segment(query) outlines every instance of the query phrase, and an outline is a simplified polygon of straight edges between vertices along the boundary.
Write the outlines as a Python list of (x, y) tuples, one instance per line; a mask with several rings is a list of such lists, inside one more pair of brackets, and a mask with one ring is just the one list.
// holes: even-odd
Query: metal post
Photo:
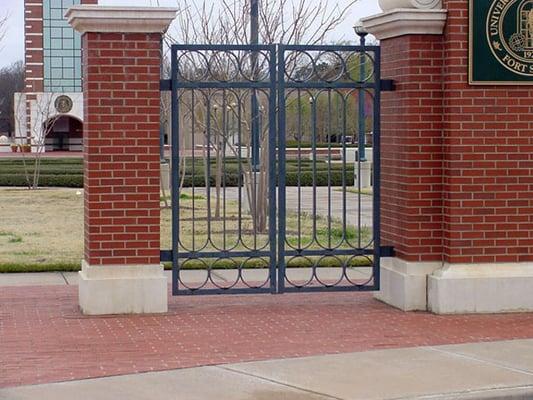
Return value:
[[(252, 167), (254, 171), (259, 171), (260, 157), (259, 153), (260, 141), (259, 122), (258, 118), (259, 114), (259, 108), (256, 90), (252, 88), (251, 109), (251, 132), (252, 136), (251, 140), (252, 152)], [(258, 0), (251, 0), (250, 19), (250, 43), (256, 46), (259, 42), (259, 7)], [(257, 53), (253, 50), (251, 55), (252, 69), (252, 78), (255, 82), (258, 76)]]
[[(359, 96), (358, 101), (358, 151), (359, 161), (366, 161), (365, 146), (365, 93), (364, 89), (359, 89), (358, 96)], [(360, 44), (363, 49), (359, 54), (360, 78), (361, 81), (364, 81), (365, 67), (365, 52), (364, 54), (365, 38), (366, 34), (360, 33)]]

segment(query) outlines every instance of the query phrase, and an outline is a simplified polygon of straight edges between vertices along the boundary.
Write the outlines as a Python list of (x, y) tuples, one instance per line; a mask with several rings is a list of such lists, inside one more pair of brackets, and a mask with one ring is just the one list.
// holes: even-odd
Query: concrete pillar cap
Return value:
[(64, 15), (70, 25), (77, 31), (81, 33), (92, 32), (123, 33), (164, 33), (176, 16), (177, 8), (149, 7), (126, 7), (83, 5), (70, 7)]
[(400, 9), (395, 9), (364, 18), (361, 20), (366, 31), (372, 34), (379, 40), (413, 34), (442, 35), (447, 17), (447, 11), (443, 9), (430, 9), (402, 8)]

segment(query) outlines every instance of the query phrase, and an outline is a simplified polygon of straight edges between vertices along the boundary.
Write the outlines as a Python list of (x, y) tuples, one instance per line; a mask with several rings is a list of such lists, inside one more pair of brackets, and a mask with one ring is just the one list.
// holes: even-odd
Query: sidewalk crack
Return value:
[(290, 384), (275, 380), (276, 379), (267, 378), (262, 376), (232, 368), (227, 366), (219, 365), (220, 366), (215, 366), (216, 368), (223, 369), (230, 372), (247, 376), (255, 378), (264, 381), (286, 387), (294, 389), (311, 394), (324, 397), (328, 399), (337, 400), (346, 400), (346, 399), (338, 397), (324, 393), (315, 391), (308, 389), (295, 385)]
[(482, 363), (493, 366), (508, 370), (514, 372), (521, 373), (526, 375), (533, 376), (533, 371), (525, 369), (513, 367), (499, 362), (493, 361), (486, 359), (465, 354), (464, 353), (456, 352), (435, 347), (428, 347), (428, 349), (438, 352), (454, 356), (460, 358), (476, 361)]
[(61, 276), (65, 282), (66, 285), (69, 286), (70, 286), (70, 284), (66, 278), (63, 272), (59, 272)]

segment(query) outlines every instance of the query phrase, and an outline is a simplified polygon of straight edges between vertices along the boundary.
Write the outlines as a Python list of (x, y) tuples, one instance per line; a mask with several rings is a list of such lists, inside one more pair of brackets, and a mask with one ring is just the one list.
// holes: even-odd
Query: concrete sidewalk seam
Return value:
[[(509, 399), (514, 399), (516, 394), (505, 392), (510, 392), (523, 391), (517, 394), (521, 396), (527, 395), (527, 398), (533, 398), (533, 385), (520, 385), (518, 386), (498, 387), (461, 391), (455, 392), (424, 395), (413, 397), (412, 396), (406, 397), (399, 397), (388, 399), (391, 400), (435, 400), (460, 399), (461, 397), (456, 396), (469, 396), (467, 400), (500, 400), (504, 399), (504, 396), (510, 395)], [(521, 397), (515, 399), (526, 399), (526, 397)], [(479, 395), (483, 397), (473, 397)]]
[(267, 382), (275, 384), (289, 388), (299, 390), (299, 391), (315, 395), (320, 396), (334, 400), (349, 400), (334, 396), (328, 394), (307, 389), (303, 388), (299, 386), (275, 380), (276, 379), (267, 378), (262, 376), (247, 372), (242, 371), (237, 369), (233, 369), (227, 366), (222, 365), (213, 366), (216, 368), (222, 369), (230, 372), (250, 377)]
[(60, 272), (60, 274), (65, 282), (65, 283), (68, 287), (70, 285), (63, 272)]
[(456, 357), (474, 361), (500, 368), (513, 372), (524, 374), (529, 376), (533, 376), (533, 372), (528, 370), (512, 367), (505, 364), (500, 363), (486, 359), (473, 356), (458, 352), (454, 352), (449, 350), (440, 349), (436, 347), (431, 346), (426, 348), (440, 353), (451, 355)]

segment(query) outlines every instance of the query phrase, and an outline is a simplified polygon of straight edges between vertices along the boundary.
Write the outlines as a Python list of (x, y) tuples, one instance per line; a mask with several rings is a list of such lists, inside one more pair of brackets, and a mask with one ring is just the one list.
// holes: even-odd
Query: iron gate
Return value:
[[(173, 294), (270, 292), (348, 290), (379, 290), (380, 237), (379, 232), (379, 165), (380, 92), (384, 83), (380, 78), (380, 48), (375, 46), (251, 45), (173, 45), (171, 49), (171, 78), (162, 82), (162, 88), (171, 90), (171, 215), (164, 214), (163, 219), (171, 228), (171, 250), (161, 250), (161, 260), (173, 262)], [(368, 157), (356, 147), (354, 137), (362, 150), (366, 131), (371, 131)], [(372, 175), (372, 191), (363, 187), (364, 172)]]

